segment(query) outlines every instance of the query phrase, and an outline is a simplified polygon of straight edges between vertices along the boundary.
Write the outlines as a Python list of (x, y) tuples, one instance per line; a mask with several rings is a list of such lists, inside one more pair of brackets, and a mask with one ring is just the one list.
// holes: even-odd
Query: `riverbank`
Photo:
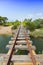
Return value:
[(11, 30), (12, 26), (6, 26), (8, 27), (2, 26), (0, 26), (0, 35), (6, 35), (7, 34), (12, 35), (12, 28)]
[(31, 32), (30, 31), (30, 36), (34, 37), (38, 38), (36, 37), (41, 38), (43, 38), (43, 28), (39, 28), (41, 29), (37, 29)]

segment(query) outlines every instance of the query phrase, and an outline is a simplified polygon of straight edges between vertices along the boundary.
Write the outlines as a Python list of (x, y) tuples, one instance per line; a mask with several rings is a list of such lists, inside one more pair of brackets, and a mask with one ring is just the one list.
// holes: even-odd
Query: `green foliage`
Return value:
[(27, 22), (26, 27), (26, 28), (30, 30), (34, 30), (35, 28), (35, 24), (32, 22)]
[(3, 22), (5, 24), (8, 19), (9, 18), (0, 16), (0, 25), (3, 25)]
[[(33, 30), (40, 28), (43, 28), (43, 19), (38, 18), (40, 19), (34, 19), (36, 20), (32, 21), (32, 17), (31, 19), (25, 19), (22, 24), (23, 24), (23, 25), (26, 29)], [(13, 22), (7, 22), (8, 18), (6, 17), (4, 17), (0, 16), (0, 25), (7, 26), (12, 26), (13, 25), (12, 29), (15, 29), (22, 23), (18, 20), (17, 20)]]
[(11, 28), (13, 29), (17, 29), (17, 25), (16, 24)]
[(34, 30), (39, 28), (43, 28), (43, 19), (37, 19), (33, 21), (31, 20), (33, 19), (25, 19), (23, 22), (23, 26), (27, 28), (25, 29)]
[(7, 22), (2, 24), (4, 26), (11, 26), (12, 24), (12, 22)]
[(0, 25), (7, 26), (15, 25), (14, 26), (13, 28), (15, 28), (13, 29), (18, 28), (16, 27), (20, 25), (20, 21), (17, 20), (13, 22), (7, 22), (8, 18), (6, 17), (4, 17), (0, 16)]
[(36, 30), (32, 32), (31, 32), (30, 36), (37, 37), (42, 37), (43, 39), (43, 29), (38, 29)]
[(11, 24), (13, 24), (12, 30), (13, 29), (17, 29), (18, 27), (21, 23), (21, 22), (17, 20)]
[(35, 23), (31, 22), (32, 19), (25, 19), (23, 22), (23, 26), (27, 28), (25, 29), (34, 30), (35, 28)]
[(33, 21), (35, 23), (35, 27), (36, 29), (41, 27), (41, 23), (40, 19), (37, 19)]

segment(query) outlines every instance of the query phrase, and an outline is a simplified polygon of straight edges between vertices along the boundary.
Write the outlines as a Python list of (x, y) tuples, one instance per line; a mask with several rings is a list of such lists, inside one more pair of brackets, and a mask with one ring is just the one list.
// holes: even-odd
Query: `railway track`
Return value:
[(10, 60), (11, 62), (12, 55), (14, 51), (14, 48), (16, 44), (16, 40), (17, 40), (20, 29), (21, 28), (18, 28), (15, 39), (14, 40), (14, 44), (13, 42), (12, 47), (10, 51), (8, 60), (6, 64), (6, 65), (10, 65)]
[[(36, 49), (35, 46), (32, 45), (32, 41), (31, 41), (29, 36), (28, 33), (29, 32), (25, 32), (27, 31), (22, 27), (24, 26), (20, 26), (15, 32), (16, 33), (13, 35), (16, 35), (11, 38), (11, 41), (9, 41), (9, 45), (6, 46), (6, 48), (10, 50), (8, 51), (7, 55), (3, 55), (5, 56), (4, 59), (4, 63), (1, 65), (11, 65), (11, 63), (14, 63), (12, 65), (39, 65), (40, 63), (38, 59), (40, 59), (36, 56), (35, 49)], [(19, 55), (15, 55), (15, 53), (19, 50), (17, 49), (22, 50), (27, 50), (28, 51), (28, 55), (21, 55), (23, 54)], [(16, 52), (16, 50), (17, 50), (17, 51)]]

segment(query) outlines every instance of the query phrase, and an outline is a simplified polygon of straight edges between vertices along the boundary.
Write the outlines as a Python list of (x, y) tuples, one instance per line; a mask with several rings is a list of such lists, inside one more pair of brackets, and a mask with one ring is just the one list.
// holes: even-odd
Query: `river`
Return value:
[[(7, 53), (8, 51), (6, 48), (6, 46), (11, 38), (11, 36), (9, 35), (0, 35), (0, 53)], [(33, 45), (37, 46), (36, 47), (36, 53), (38, 54), (42, 54), (43, 52), (43, 39), (41, 38), (37, 38), (31, 37), (32, 42), (33, 40)], [(28, 51), (22, 51), (18, 50), (20, 51), (16, 53), (19, 54), (24, 54), (22, 55), (26, 54), (27, 56)]]
[(8, 49), (7, 51), (6, 46), (11, 38), (11, 36), (9, 35), (0, 35), (0, 53), (7, 53)]
[(36, 53), (38, 54), (42, 54), (43, 52), (43, 38), (37, 38), (31, 37), (32, 42), (33, 40), (33, 45), (37, 46), (36, 47)]

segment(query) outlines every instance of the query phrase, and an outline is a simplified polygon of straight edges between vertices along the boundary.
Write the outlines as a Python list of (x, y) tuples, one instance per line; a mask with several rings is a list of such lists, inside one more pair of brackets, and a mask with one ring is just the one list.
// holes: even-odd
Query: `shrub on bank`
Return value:
[(43, 28), (43, 19), (37, 19), (33, 21), (30, 19), (26, 19), (23, 21), (23, 25), (26, 29), (30, 29), (28, 30), (32, 31), (36, 29)]
[(13, 29), (17, 29), (18, 27), (21, 23), (20, 21), (16, 20), (13, 24), (12, 30)]
[(17, 25), (13, 25), (12, 29), (17, 29)]
[(35, 31), (31, 31), (30, 36), (35, 37), (39, 37), (43, 38), (43, 28), (41, 29), (36, 29)]

